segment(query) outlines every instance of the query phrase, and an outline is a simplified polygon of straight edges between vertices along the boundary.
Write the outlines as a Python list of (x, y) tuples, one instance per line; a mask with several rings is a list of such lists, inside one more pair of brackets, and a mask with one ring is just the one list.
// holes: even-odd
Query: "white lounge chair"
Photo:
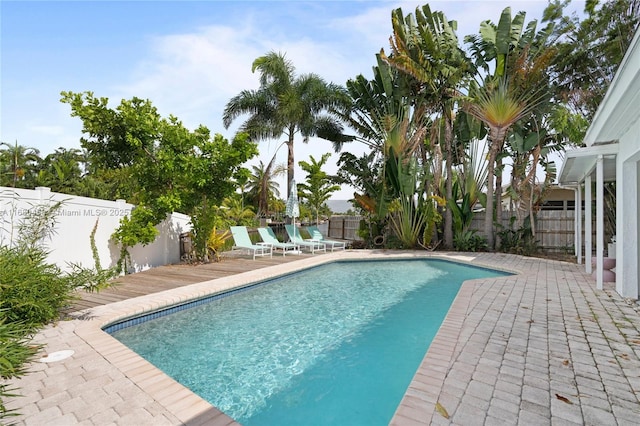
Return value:
[(326, 246), (324, 243), (317, 241), (306, 240), (302, 238), (297, 227), (292, 224), (286, 224), (285, 228), (291, 242), (300, 246), (306, 248), (313, 254), (318, 251), (326, 252)]
[(284, 243), (279, 241), (273, 231), (269, 226), (265, 228), (258, 228), (258, 231), (264, 243), (269, 244), (274, 248), (272, 249), (278, 249), (282, 250), (283, 257), (286, 255), (287, 251), (296, 252), (300, 250), (299, 245), (292, 243)]
[(346, 250), (346, 242), (326, 239), (324, 237), (316, 226), (308, 226), (306, 228), (310, 235), (312, 240), (321, 242), (325, 244), (330, 247), (332, 252), (335, 250)]
[(253, 256), (254, 261), (256, 256), (267, 256), (272, 257), (272, 246), (265, 244), (253, 244), (250, 238), (246, 226), (231, 226), (230, 228), (234, 242), (233, 249), (247, 249)]

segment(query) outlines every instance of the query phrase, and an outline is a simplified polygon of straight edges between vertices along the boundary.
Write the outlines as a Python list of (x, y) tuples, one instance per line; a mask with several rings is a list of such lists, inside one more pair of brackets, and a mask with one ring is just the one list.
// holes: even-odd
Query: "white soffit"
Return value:
[(558, 176), (558, 184), (565, 186), (569, 186), (578, 184), (584, 181), (587, 176), (594, 174), (598, 157), (602, 155), (603, 161), (604, 181), (616, 181), (616, 158), (619, 146), (617, 141), (595, 143), (588, 147), (566, 151), (565, 158)]

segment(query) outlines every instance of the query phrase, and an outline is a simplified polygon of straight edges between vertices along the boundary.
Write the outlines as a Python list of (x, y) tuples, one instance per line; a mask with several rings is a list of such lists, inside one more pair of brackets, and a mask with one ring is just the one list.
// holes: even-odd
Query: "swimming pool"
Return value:
[(115, 337), (172, 377), (243, 424), (337, 424), (387, 424), (406, 389), (462, 282), (466, 279), (505, 275), (504, 273), (438, 260), (395, 260), (391, 261), (335, 262), (264, 283), (228, 297), (217, 297), (208, 303), (112, 332)]

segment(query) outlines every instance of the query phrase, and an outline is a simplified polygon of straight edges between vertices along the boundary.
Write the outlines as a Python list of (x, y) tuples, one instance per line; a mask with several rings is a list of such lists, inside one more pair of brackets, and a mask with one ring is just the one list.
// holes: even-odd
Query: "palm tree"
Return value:
[(485, 218), (485, 233), (488, 245), (491, 250), (494, 246), (493, 228), (495, 171), (496, 160), (503, 147), (510, 128), (518, 121), (531, 112), (533, 105), (527, 102), (525, 98), (520, 97), (511, 90), (508, 82), (501, 79), (497, 87), (489, 86), (477, 89), (474, 94), (475, 98), (474, 102), (468, 106), (467, 112), (487, 125), (489, 129), (487, 137), (489, 148), (489, 155), (487, 169), (487, 194)]
[(42, 163), (42, 167), (38, 175), (37, 180), (39, 185), (50, 187), (54, 192), (57, 192), (80, 195), (78, 193), (82, 177), (82, 168), (80, 163), (83, 159), (81, 150), (77, 149), (68, 149), (60, 147), (53, 153), (46, 156)]
[(0, 166), (2, 166), (0, 178), (0, 184), (14, 187), (23, 187), (32, 186), (33, 182), (36, 164), (40, 161), (39, 152), (37, 149), (20, 145), (16, 141), (14, 145), (3, 142), (0, 143), (0, 147), (4, 146), (5, 148), (0, 149)]
[(364, 210), (370, 213), (369, 230), (372, 237), (383, 233), (388, 221), (389, 205), (391, 201), (400, 197), (412, 197), (416, 193), (418, 180), (421, 184), (420, 191), (429, 192), (426, 174), (420, 175), (417, 158), (421, 157), (423, 165), (428, 162), (424, 142), (429, 126), (429, 121), (421, 102), (411, 89), (416, 84), (416, 80), (382, 60), (382, 54), (377, 54), (377, 65), (373, 69), (374, 78), (370, 81), (361, 75), (347, 82), (347, 90), (353, 101), (350, 109), (343, 111), (341, 117), (358, 134), (352, 139), (363, 143), (372, 149), (371, 153), (358, 159), (350, 153), (343, 153), (340, 160), (341, 168), (337, 175), (341, 182), (349, 182), (363, 191), (353, 195)]
[[(469, 45), (475, 63), (485, 77), (480, 85), (472, 84), (469, 90), (469, 94), (472, 100), (466, 107), (468, 113), (486, 124), (488, 129), (489, 156), (487, 170), (487, 194), (484, 230), (489, 248), (494, 249), (493, 223), (495, 202), (499, 221), (501, 217), (501, 183), (495, 184), (496, 172), (496, 162), (504, 148), (504, 143), (513, 125), (533, 112), (548, 96), (547, 78), (543, 75), (548, 63), (548, 58), (552, 53), (548, 45), (549, 36), (554, 32), (552, 23), (537, 34), (537, 21), (530, 21), (523, 33), (525, 13), (521, 11), (512, 18), (509, 6), (503, 10), (498, 26), (486, 20), (480, 24), (480, 35), (467, 36), (465, 40)], [(494, 185), (499, 192), (494, 198)]]
[(221, 208), (223, 209), (225, 217), (234, 223), (239, 225), (250, 226), (255, 223), (256, 214), (251, 207), (242, 205), (242, 200), (237, 196), (231, 196), (224, 199)]
[(249, 118), (241, 125), (239, 132), (246, 132), (255, 141), (278, 138), (283, 134), (287, 136), (288, 156), (287, 170), (288, 174), (288, 194), (294, 174), (294, 139), (299, 132), (306, 144), (311, 136), (316, 136), (333, 142), (336, 149), (351, 138), (342, 134), (343, 127), (337, 118), (335, 111), (348, 105), (348, 97), (342, 87), (325, 81), (317, 75), (312, 73), (297, 76), (291, 62), (287, 60), (283, 54), (271, 52), (258, 58), (253, 62), (252, 71), (260, 71), (260, 87), (256, 90), (244, 90), (228, 102), (223, 113), (223, 123), (226, 129), (241, 114), (250, 114)]
[[(455, 30), (458, 24), (454, 21), (447, 21), (443, 12), (432, 12), (428, 4), (416, 9), (415, 18), (410, 14), (404, 17), (401, 8), (396, 9), (392, 14), (393, 36), (390, 41), (392, 55), (388, 58), (382, 50), (381, 57), (392, 66), (410, 75), (419, 82), (418, 93), (428, 105), (428, 109), (437, 113), (440, 117), (439, 123), (445, 146), (446, 166), (445, 199), (452, 199), (453, 163), (453, 126), (455, 105), (460, 98), (460, 85), (470, 75), (471, 65), (465, 54), (459, 45)], [(451, 209), (445, 209), (444, 246), (449, 249), (453, 246), (453, 224)]]
[(274, 165), (275, 155), (267, 167), (261, 160), (257, 166), (252, 166), (252, 172), (247, 183), (247, 190), (250, 197), (255, 200), (257, 199), (258, 215), (269, 214), (269, 201), (273, 196), (278, 197), (280, 196), (277, 182), (275, 182), (275, 178), (285, 173), (286, 167), (282, 164)]
[[(368, 80), (361, 74), (346, 83), (348, 93), (352, 100), (349, 109), (338, 113), (341, 119), (357, 132), (353, 139), (364, 144), (378, 154), (384, 154), (384, 147), (390, 120), (394, 120), (398, 117), (409, 117), (409, 109), (412, 102), (409, 79), (387, 63), (383, 61), (380, 54), (376, 54), (377, 65), (373, 67), (374, 80)], [(413, 120), (417, 127), (420, 117), (414, 113)]]
[(331, 155), (330, 153), (326, 153), (317, 161), (311, 154), (309, 162), (304, 161), (300, 161), (299, 164), (304, 171), (307, 172), (307, 180), (298, 184), (298, 191), (301, 197), (307, 200), (315, 212), (316, 218), (316, 223), (319, 223), (319, 211), (324, 204), (330, 197), (333, 192), (340, 190), (340, 186), (333, 183), (333, 179), (322, 170), (322, 166), (324, 166)]

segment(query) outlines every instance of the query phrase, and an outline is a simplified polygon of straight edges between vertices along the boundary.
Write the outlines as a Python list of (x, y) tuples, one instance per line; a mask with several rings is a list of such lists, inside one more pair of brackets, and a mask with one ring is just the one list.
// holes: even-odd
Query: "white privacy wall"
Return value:
[[(94, 226), (98, 222), (95, 240), (102, 268), (114, 266), (119, 260), (120, 246), (110, 239), (122, 217), (129, 214), (134, 206), (122, 200), (112, 201), (81, 197), (51, 192), (48, 188), (38, 188), (30, 190), (0, 187), (0, 245), (4, 246), (12, 244), (19, 221), (23, 219), (27, 211), (41, 205), (50, 205), (59, 201), (63, 202), (56, 218), (55, 234), (45, 243), (50, 254), (47, 260), (68, 271), (70, 263), (76, 263), (86, 267), (94, 267), (94, 261), (90, 243), (90, 235)], [(129, 272), (136, 272), (162, 265), (180, 262), (180, 234), (191, 229), (190, 218), (184, 214), (174, 213), (158, 226), (159, 234), (154, 242), (146, 246), (138, 245), (129, 249), (133, 263)]]

